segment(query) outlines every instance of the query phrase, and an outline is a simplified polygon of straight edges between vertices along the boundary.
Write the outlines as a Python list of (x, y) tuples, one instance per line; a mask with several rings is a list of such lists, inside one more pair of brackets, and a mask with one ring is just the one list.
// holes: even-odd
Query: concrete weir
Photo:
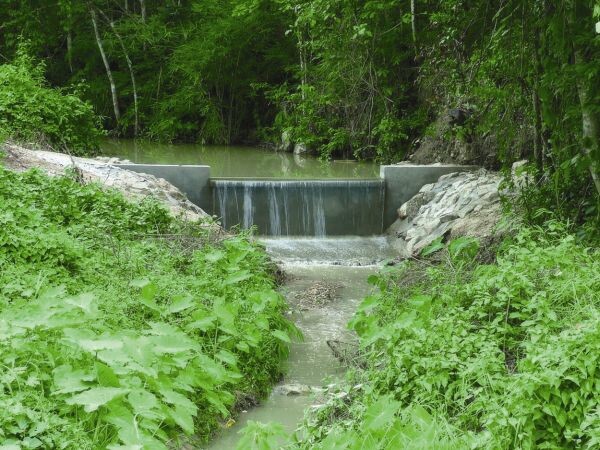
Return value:
[(394, 165), (380, 166), (380, 179), (329, 179), (309, 180), (245, 179), (210, 178), (210, 166), (185, 165), (123, 164), (119, 167), (137, 172), (150, 174), (168, 181), (187, 195), (188, 199), (209, 213), (220, 217), (224, 227), (229, 228), (238, 225), (245, 229), (256, 225), (259, 234), (276, 236), (283, 235), (325, 236), (338, 235), (360, 235), (364, 236), (380, 234), (392, 224), (397, 216), (397, 208), (412, 197), (426, 184), (435, 182), (443, 175), (454, 172), (475, 170), (476, 166), (442, 165)]
[(291, 235), (314, 236), (318, 237), (349, 234), (364, 235), (382, 234), (382, 218), (384, 198), (384, 184), (382, 180), (375, 179), (371, 180), (248, 180), (216, 179), (211, 181), (213, 193), (213, 212), (220, 217), (225, 228), (239, 224), (245, 229), (256, 225), (260, 233), (272, 236)]

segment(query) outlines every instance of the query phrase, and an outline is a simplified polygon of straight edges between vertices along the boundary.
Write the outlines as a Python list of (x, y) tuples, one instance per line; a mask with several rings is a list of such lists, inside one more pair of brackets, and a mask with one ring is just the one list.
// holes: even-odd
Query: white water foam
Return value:
[(284, 265), (308, 265), (312, 266), (319, 265), (364, 266), (378, 266), (384, 261), (393, 259), (396, 255), (385, 236), (366, 237), (346, 236), (342, 237), (315, 238), (311, 237), (278, 237), (260, 238), (260, 242), (265, 245), (268, 253), (276, 260)]

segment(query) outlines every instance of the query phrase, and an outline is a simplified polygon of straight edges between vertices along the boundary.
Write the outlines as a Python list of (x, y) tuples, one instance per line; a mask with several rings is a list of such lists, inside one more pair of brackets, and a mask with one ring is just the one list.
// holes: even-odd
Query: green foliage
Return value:
[(281, 448), (287, 443), (289, 443), (289, 438), (282, 425), (275, 423), (269, 423), (265, 424), (253, 421), (249, 421), (242, 431), (242, 436), (235, 447), (239, 450), (269, 450), (277, 448)]
[(12, 63), (0, 65), (0, 137), (29, 141), (42, 142), (61, 149), (66, 148), (74, 154), (89, 154), (97, 151), (100, 134), (97, 121), (91, 106), (79, 99), (78, 92), (68, 93), (64, 90), (53, 89), (47, 86), (44, 77), (44, 65), (34, 60), (29, 54), (28, 46), (21, 43), (15, 59)]
[(520, 212), (524, 212), (530, 223), (541, 224), (546, 218), (534, 215), (541, 208), (553, 211), (562, 218), (577, 223), (590, 223), (597, 228), (600, 221), (600, 183), (593, 181), (600, 175), (600, 138), (599, 129), (600, 71), (597, 61), (600, 54), (600, 41), (594, 31), (593, 9), (598, 3), (594, 0), (573, 2), (512, 0), (506, 3), (492, 5), (484, 1), (466, 2), (462, 0), (453, 0), (428, 5), (426, 25), (430, 31), (429, 40), (423, 50), (426, 57), (421, 68), (421, 85), (432, 97), (451, 107), (468, 105), (474, 113), (464, 127), (456, 127), (453, 134), (468, 141), (486, 137), (483, 146), (495, 141), (499, 160), (508, 169), (515, 160), (526, 159), (533, 163), (530, 172), (534, 181), (513, 205)]
[(287, 131), (295, 142), (303, 142), (324, 158), (333, 156), (373, 158), (386, 162), (403, 157), (410, 144), (410, 139), (417, 135), (424, 123), (416, 118), (422, 113), (419, 107), (412, 109), (416, 104), (415, 92), (412, 87), (416, 74), (413, 61), (414, 51), (410, 36), (410, 28), (403, 26), (410, 3), (383, 0), (367, 2), (310, 0), (281, 2), (293, 18), (289, 32), (295, 39), (300, 63), (295, 72), (298, 82), (282, 93), (277, 91), (276, 100), (282, 97), (285, 107), (279, 116), (280, 128)]
[[(308, 415), (295, 447), (331, 449), (388, 448), (598, 448), (598, 414), (600, 375), (600, 260), (597, 250), (587, 248), (566, 232), (564, 225), (551, 221), (545, 228), (524, 229), (502, 247), (494, 264), (478, 265), (473, 262), (478, 246), (475, 240), (461, 238), (450, 243), (447, 250), (449, 263), (428, 268), (407, 263), (398, 269), (390, 268), (370, 281), (380, 289), (363, 301), (350, 325), (359, 335), (365, 366), (350, 371), (345, 382), (329, 390), (325, 405)], [(410, 285), (403, 280), (413, 270), (423, 270), (427, 276)]]
[[(113, 133), (132, 137), (139, 121), (139, 134), (158, 140), (209, 143), (277, 143), (283, 134), (323, 158), (341, 157), (396, 162), (416, 151), (431, 120), (456, 107), (470, 110), (468, 119), (435, 136), (448, 142), (446, 160), (459, 159), (507, 167), (520, 158), (533, 161), (535, 184), (513, 204), (534, 224), (543, 223), (530, 212), (543, 208), (557, 213), (561, 218), (598, 228), (600, 217), (600, 78), (597, 0), (568, 1), (514, 0), (494, 4), (483, 0), (414, 1), (402, 0), (202, 0), (167, 2), (53, 0), (38, 5), (0, 0), (0, 53), (10, 60), (16, 55), (20, 39), (28, 39), (33, 54), (45, 60), (48, 79), (56, 86), (78, 85), (83, 81), (90, 88), (78, 94), (90, 101)], [(15, 64), (3, 66), (4, 77), (10, 78), (10, 87), (0, 92), (0, 104), (8, 102), (12, 114), (15, 91), (25, 111), (11, 118), (10, 134), (22, 133), (26, 139), (43, 132), (56, 145), (68, 144), (80, 151), (91, 143), (90, 112), (72, 96), (40, 100), (38, 69), (16, 72)], [(99, 34), (107, 58), (121, 115), (119, 120), (113, 117), (112, 95), (91, 23), (91, 10), (96, 12)], [(425, 160), (434, 157), (427, 145), (421, 155)], [(7, 133), (6, 126), (0, 126), (0, 135)]]
[[(165, 209), (152, 201), (131, 205), (118, 193), (105, 191), (94, 185), (81, 186), (69, 177), (49, 178), (35, 171), (20, 174), (0, 169), (0, 382), (0, 442), (20, 448), (137, 448), (166, 449), (167, 442), (192, 433), (205, 440), (223, 420), (233, 413), (238, 395), (263, 396), (281, 375), (280, 362), (287, 355), (289, 339), (299, 336), (297, 331), (284, 317), (285, 302), (275, 290), (265, 253), (245, 236), (232, 237), (213, 244), (204, 227), (189, 228), (171, 218)], [(182, 243), (163, 236), (182, 236)]]

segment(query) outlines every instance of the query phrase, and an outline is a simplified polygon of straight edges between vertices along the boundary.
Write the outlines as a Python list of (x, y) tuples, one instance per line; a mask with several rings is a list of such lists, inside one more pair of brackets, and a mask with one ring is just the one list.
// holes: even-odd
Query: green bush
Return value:
[(44, 65), (35, 61), (28, 55), (26, 46), (22, 44), (13, 63), (0, 65), (0, 137), (29, 141), (47, 144), (60, 150), (66, 149), (76, 155), (92, 154), (97, 152), (100, 134), (98, 121), (91, 106), (79, 98), (76, 93), (68, 93), (63, 90), (53, 89), (47, 86), (44, 79)]
[(119, 449), (123, 448), (166, 449), (167, 442), (192, 433), (204, 440), (235, 411), (237, 402), (266, 395), (272, 384), (282, 376), (280, 364), (287, 354), (288, 342), (299, 333), (284, 317), (285, 301), (276, 291), (265, 252), (245, 236), (235, 236), (216, 243), (202, 226), (189, 227), (171, 218), (165, 209), (151, 201), (131, 205), (117, 192), (105, 191), (94, 185), (81, 186), (69, 177), (49, 178), (36, 171), (16, 173), (0, 169), (0, 442), (13, 448)]
[(597, 448), (600, 444), (600, 320), (600, 254), (574, 239), (559, 223), (550, 222), (544, 228), (524, 229), (509, 243), (505, 244), (493, 264), (475, 264), (477, 244), (465, 239), (452, 242), (444, 252), (447, 263), (435, 266), (407, 263), (400, 268), (392, 268), (371, 279), (378, 291), (365, 299), (350, 325), (360, 337), (362, 366), (351, 371), (346, 382), (330, 391), (325, 405), (307, 416), (304, 427), (306, 434), (295, 446), (308, 449), (411, 448), (491, 448), (495, 449), (572, 448)]

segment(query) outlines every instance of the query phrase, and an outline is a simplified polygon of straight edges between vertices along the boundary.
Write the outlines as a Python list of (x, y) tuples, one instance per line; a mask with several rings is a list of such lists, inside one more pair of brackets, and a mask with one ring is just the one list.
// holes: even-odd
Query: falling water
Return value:
[[(248, 229), (252, 227), (253, 223), (253, 214), (252, 201), (251, 190), (249, 186), (244, 186), (243, 210), (244, 214), (243, 215), (243, 228)], [(220, 210), (224, 212), (225, 204), (220, 203)]]
[(384, 194), (384, 188), (382, 180), (256, 180), (214, 179), (212, 183), (214, 195), (213, 204), (213, 213), (221, 218), (223, 226), (227, 228), (238, 225), (244, 228), (257, 227), (260, 234), (273, 236), (298, 235), (322, 237), (332, 235), (374, 235), (382, 232), (382, 217)]

